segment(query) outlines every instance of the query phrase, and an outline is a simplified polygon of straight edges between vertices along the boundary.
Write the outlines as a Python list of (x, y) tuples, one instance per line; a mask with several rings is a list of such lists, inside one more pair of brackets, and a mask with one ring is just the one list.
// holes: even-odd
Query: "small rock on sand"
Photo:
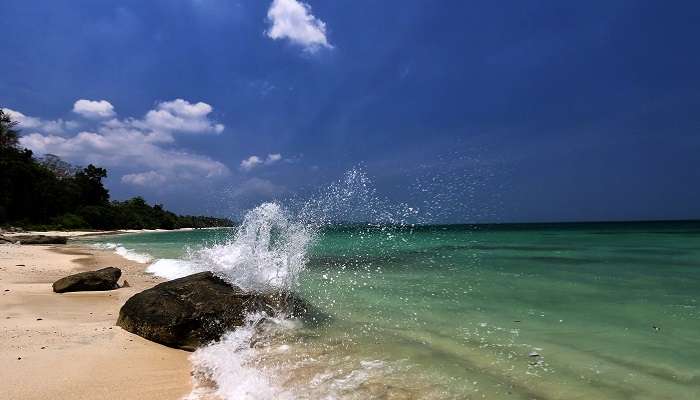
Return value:
[(117, 282), (121, 275), (121, 269), (113, 267), (108, 267), (95, 271), (83, 272), (65, 277), (53, 283), (53, 292), (60, 293), (82, 291), (100, 291), (116, 289), (119, 287)]

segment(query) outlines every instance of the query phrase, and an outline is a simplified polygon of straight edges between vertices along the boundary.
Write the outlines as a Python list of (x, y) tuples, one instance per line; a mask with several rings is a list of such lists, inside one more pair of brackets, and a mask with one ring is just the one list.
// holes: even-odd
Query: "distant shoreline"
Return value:
[(32, 231), (22, 231), (0, 232), (2, 236), (9, 237), (31, 235), (35, 235), (56, 236), (72, 238), (82, 238), (94, 236), (116, 235), (145, 233), (168, 232), (177, 232), (202, 230), (230, 229), (234, 227), (223, 227), (184, 228), (172, 229), (132, 229), (110, 230), (95, 231), (91, 230), (70, 230)]

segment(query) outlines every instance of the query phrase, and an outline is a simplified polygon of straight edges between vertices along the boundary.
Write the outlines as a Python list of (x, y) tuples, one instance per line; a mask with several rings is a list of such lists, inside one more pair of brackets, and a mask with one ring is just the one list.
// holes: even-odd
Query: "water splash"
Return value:
[[(395, 225), (406, 226), (419, 211), (404, 204), (395, 204), (377, 194), (369, 177), (361, 169), (351, 169), (339, 180), (304, 200), (291, 199), (287, 208), (277, 202), (264, 203), (246, 213), (241, 224), (229, 240), (191, 253), (187, 267), (190, 273), (193, 265), (203, 270), (209, 270), (228, 282), (248, 290), (295, 290), (307, 264), (309, 251), (322, 229), (340, 221), (363, 225), (373, 230), (378, 226)], [(270, 339), (282, 327), (289, 330), (291, 321), (265, 318), (268, 322), (274, 320), (274, 329), (258, 330), (261, 315), (250, 316), (247, 324), (226, 335), (219, 341), (196, 351), (191, 358), (195, 372), (195, 389), (190, 396), (191, 399), (207, 398), (212, 395), (227, 399), (297, 398), (293, 392), (300, 388), (278, 386), (279, 370), (265, 368), (262, 360), (272, 352), (271, 347), (257, 348), (251, 345), (254, 335), (262, 336), (262, 341), (281, 343)], [(369, 372), (380, 368), (373, 364), (360, 364), (337, 376), (333, 375), (322, 386), (331, 393), (374, 374)], [(288, 365), (287, 371), (300, 366)]]
[(246, 213), (241, 224), (230, 239), (206, 248), (190, 251), (186, 261), (170, 260), (160, 260), (149, 267), (148, 272), (170, 279), (201, 271), (211, 271), (228, 282), (247, 290), (292, 290), (297, 286), (299, 277), (308, 262), (308, 252), (321, 230), (337, 222), (364, 224), (370, 227), (394, 225), (405, 226), (418, 214), (418, 210), (403, 203), (396, 204), (378, 195), (366, 173), (360, 169), (356, 168), (345, 173), (341, 179), (305, 199), (289, 199), (287, 208), (278, 202), (263, 203)]
[(284, 208), (279, 203), (264, 203), (247, 213), (241, 225), (229, 241), (198, 251), (195, 256), (196, 261), (228, 282), (248, 290), (293, 289), (307, 261), (307, 251), (315, 235), (315, 227), (292, 219)]

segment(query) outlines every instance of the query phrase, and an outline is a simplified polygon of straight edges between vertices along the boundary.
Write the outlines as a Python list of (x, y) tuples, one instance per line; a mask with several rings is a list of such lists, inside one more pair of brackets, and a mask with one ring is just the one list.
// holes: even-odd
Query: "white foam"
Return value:
[(130, 249), (128, 249), (117, 243), (107, 242), (109, 243), (99, 243), (93, 244), (93, 247), (104, 250), (114, 250), (115, 253), (128, 260), (144, 264), (152, 261), (152, 257), (148, 254), (140, 253)]
[(153, 259), (149, 255), (140, 253), (126, 248), (122, 246), (117, 246), (115, 249), (115, 253), (119, 255), (128, 260), (144, 264), (149, 262)]
[[(195, 388), (187, 398), (191, 400), (210, 397), (214, 395), (226, 400), (293, 399), (294, 395), (277, 385), (274, 376), (270, 376), (263, 368), (259, 368), (255, 363), (257, 350), (250, 345), (251, 340), (256, 333), (256, 324), (263, 315), (257, 314), (248, 317), (245, 326), (237, 328), (235, 331), (227, 333), (221, 340), (195, 351), (190, 358), (195, 370)], [(216, 383), (215, 387), (202, 386), (199, 382), (212, 381)]]
[(206, 269), (192, 261), (176, 259), (159, 259), (146, 268), (146, 272), (170, 280), (180, 278), (195, 273), (204, 271)]
[(98, 249), (107, 250), (111, 250), (115, 249), (118, 245), (114, 243), (109, 242), (107, 243), (98, 243), (92, 244), (92, 246)]

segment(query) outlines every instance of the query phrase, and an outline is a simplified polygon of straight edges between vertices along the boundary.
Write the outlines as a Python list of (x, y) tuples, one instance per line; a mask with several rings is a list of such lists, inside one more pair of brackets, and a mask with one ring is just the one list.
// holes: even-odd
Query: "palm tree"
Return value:
[(11, 119), (9, 115), (4, 112), (2, 108), (0, 108), (0, 150), (12, 148), (16, 148), (18, 144), (19, 136), (19, 130), (13, 128), (19, 123)]

